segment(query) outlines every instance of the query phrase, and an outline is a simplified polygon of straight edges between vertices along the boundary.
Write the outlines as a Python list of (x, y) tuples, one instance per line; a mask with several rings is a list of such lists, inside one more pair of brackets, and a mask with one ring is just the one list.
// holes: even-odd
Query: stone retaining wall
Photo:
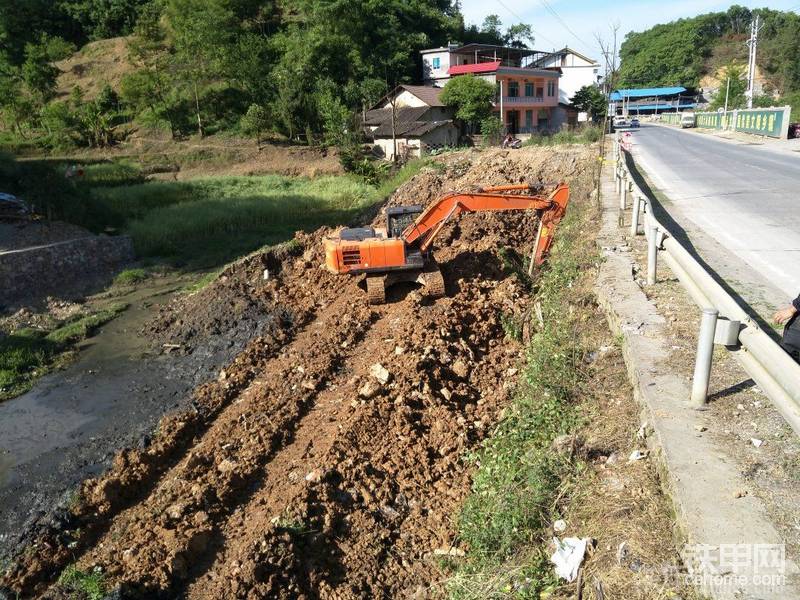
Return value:
[(0, 308), (24, 301), (42, 299), (48, 295), (78, 294), (86, 292), (103, 280), (108, 280), (120, 266), (135, 259), (132, 240), (126, 236), (91, 236), (42, 246), (4, 252), (0, 253)]

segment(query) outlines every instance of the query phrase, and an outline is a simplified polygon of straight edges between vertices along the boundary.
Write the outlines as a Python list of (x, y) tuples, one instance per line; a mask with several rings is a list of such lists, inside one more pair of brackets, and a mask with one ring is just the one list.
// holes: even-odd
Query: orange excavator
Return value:
[(569, 186), (561, 183), (547, 195), (537, 194), (538, 187), (527, 184), (484, 188), (471, 193), (453, 193), (444, 196), (425, 209), (418, 205), (387, 208), (387, 228), (347, 228), (324, 240), (327, 269), (334, 273), (366, 274), (368, 298), (371, 304), (385, 303), (386, 288), (403, 280), (423, 284), (425, 295), (435, 298), (445, 295), (444, 281), (432, 254), (432, 244), (447, 222), (465, 212), (532, 210), (541, 211), (533, 259), (535, 266), (542, 264), (552, 244), (555, 229), (565, 214), (569, 199)]

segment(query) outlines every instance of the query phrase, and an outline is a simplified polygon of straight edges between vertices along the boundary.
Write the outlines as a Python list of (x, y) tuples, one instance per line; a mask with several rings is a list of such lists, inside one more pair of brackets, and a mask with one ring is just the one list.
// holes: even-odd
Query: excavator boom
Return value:
[(466, 212), (521, 210), (541, 210), (542, 227), (536, 254), (537, 265), (542, 261), (552, 242), (552, 231), (564, 215), (569, 198), (569, 188), (564, 184), (559, 185), (549, 196), (526, 194), (511, 195), (505, 192), (532, 190), (531, 186), (524, 184), (489, 188), (466, 194), (449, 194), (431, 205), (403, 232), (402, 237), (408, 245), (417, 245), (423, 253), (430, 249), (436, 236), (450, 219)]

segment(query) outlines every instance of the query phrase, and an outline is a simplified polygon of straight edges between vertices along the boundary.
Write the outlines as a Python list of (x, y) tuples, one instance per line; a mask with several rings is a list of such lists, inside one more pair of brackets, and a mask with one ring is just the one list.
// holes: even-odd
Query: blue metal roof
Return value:
[(624, 99), (651, 97), (674, 95), (686, 92), (686, 88), (682, 87), (663, 87), (661, 88), (625, 89), (616, 90), (610, 94), (610, 99), (613, 101), (619, 101)]
[[(661, 103), (659, 104), (637, 105), (632, 105), (628, 108), (628, 112), (631, 112), (645, 110), (668, 110), (676, 108), (675, 104)], [(696, 106), (695, 103), (680, 103), (679, 108), (693, 108)]]

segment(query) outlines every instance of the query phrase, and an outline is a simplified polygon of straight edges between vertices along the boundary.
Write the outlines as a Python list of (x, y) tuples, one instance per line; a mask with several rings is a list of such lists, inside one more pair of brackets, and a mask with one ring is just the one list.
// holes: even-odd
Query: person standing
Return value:
[(800, 363), (800, 294), (790, 305), (789, 305), (776, 312), (773, 317), (774, 322), (778, 324), (785, 324), (781, 346), (796, 362)]

